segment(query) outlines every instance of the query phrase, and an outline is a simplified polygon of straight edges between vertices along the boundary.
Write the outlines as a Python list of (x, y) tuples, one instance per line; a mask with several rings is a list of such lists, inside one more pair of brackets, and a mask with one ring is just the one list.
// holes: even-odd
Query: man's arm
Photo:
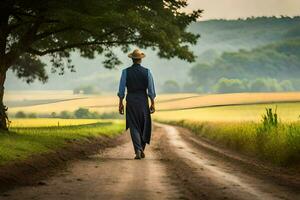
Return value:
[(120, 81), (118, 94), (119, 98), (119, 112), (122, 116), (124, 113), (124, 109), (123, 100), (125, 96), (126, 79), (127, 73), (126, 75), (126, 70), (123, 70), (122, 73)]
[(124, 109), (123, 98), (119, 98), (119, 112), (122, 116), (124, 113)]
[(150, 108), (150, 112), (151, 114), (155, 112), (155, 103), (154, 99), (151, 99), (150, 97), (151, 103)]
[(156, 96), (155, 88), (153, 78), (151, 73), (149, 69), (148, 71), (148, 95), (151, 101), (150, 110), (151, 113), (154, 113), (155, 111), (155, 100), (154, 100)]

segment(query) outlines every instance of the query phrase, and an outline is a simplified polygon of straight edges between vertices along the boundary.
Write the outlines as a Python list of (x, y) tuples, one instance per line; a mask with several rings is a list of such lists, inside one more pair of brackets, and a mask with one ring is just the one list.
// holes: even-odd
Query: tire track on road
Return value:
[[(193, 189), (198, 191), (203, 194), (207, 194), (206, 199), (231, 199), (252, 200), (256, 199), (261, 200), (293, 199), (300, 199), (300, 194), (283, 187), (270, 183), (268, 179), (263, 180), (241, 173), (237, 168), (231, 168), (224, 165), (220, 158), (210, 159), (213, 158), (200, 150), (193, 147), (183, 140), (179, 132), (174, 126), (159, 124), (166, 134), (169, 145), (168, 150), (172, 149), (172, 153), (176, 154), (177, 158), (173, 158), (185, 162), (188, 167), (179, 170), (185, 171), (180, 175), (183, 177), (188, 179), (188, 175), (185, 177), (185, 173), (192, 173), (193, 178), (198, 176), (200, 180), (195, 187), (195, 183), (191, 182), (188, 184), (194, 184)], [(213, 193), (210, 191), (216, 191)]]

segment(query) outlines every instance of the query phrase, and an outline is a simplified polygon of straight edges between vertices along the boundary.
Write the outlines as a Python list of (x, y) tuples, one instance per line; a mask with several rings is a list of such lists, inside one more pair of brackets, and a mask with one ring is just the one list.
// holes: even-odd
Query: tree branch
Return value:
[(47, 37), (51, 35), (63, 32), (70, 30), (72, 30), (72, 27), (65, 27), (63, 28), (51, 31), (47, 31), (39, 34), (35, 36), (34, 40), (36, 41)]
[(44, 55), (52, 53), (59, 52), (69, 49), (80, 47), (94, 45), (108, 45), (119, 44), (117, 45), (126, 44), (132, 44), (138, 42), (138, 40), (134, 40), (132, 41), (112, 41), (102, 42), (98, 41), (88, 42), (76, 43), (63, 46), (58, 48), (50, 49), (44, 51), (40, 51), (32, 48), (28, 48), (26, 52), (40, 56), (44, 56)]
[(26, 52), (26, 49), (30, 48), (31, 44), (32, 46), (34, 36), (35, 36), (41, 24), (42, 20), (41, 18), (36, 20), (31, 27), (30, 25), (27, 30), (22, 36), (17, 44), (16, 43), (12, 49), (2, 57), (6, 61), (5, 66), (6, 70), (11, 66), (22, 53)]
[(70, 27), (65, 27), (60, 29), (54, 30), (45, 31), (45, 32), (39, 34), (35, 37), (35, 41), (42, 39), (54, 34), (61, 33), (72, 30), (83, 31), (88, 33), (92, 35), (92, 36), (97, 38), (98, 40), (104, 38), (104, 37), (114, 33), (115, 32), (126, 28), (122, 27), (119, 27), (101, 35), (97, 35), (97, 34), (88, 29), (84, 28), (73, 27), (69, 26)]

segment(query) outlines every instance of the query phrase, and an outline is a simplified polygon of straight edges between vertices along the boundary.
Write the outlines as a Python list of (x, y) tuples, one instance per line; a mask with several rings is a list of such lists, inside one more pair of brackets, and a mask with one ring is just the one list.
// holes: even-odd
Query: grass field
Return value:
[(55, 126), (56, 121), (62, 119), (36, 119), (14, 120), (13, 118), (12, 123), (16, 124), (10, 128), (10, 133), (0, 133), (0, 166), (10, 161), (21, 160), (25, 159), (30, 155), (48, 152), (61, 147), (65, 145), (68, 140), (75, 140), (73, 139), (81, 140), (87, 138), (102, 136), (106, 135), (107, 136), (113, 137), (124, 131), (124, 122), (117, 120), (107, 120), (103, 121), (95, 120), (69, 120), (61, 121), (62, 126)]

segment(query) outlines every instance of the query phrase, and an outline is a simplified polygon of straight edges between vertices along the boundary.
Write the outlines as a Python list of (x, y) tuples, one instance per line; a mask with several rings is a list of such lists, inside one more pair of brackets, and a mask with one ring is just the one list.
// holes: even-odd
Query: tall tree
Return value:
[(28, 84), (36, 79), (46, 82), (48, 77), (45, 69), (46, 65), (40, 60), (45, 54), (51, 58), (52, 70), (63, 74), (65, 69), (75, 70), (70, 58), (71, 52), (78, 51), (82, 57), (92, 58), (102, 53), (106, 58), (103, 65), (107, 68), (111, 68), (121, 63), (111, 49), (115, 47), (120, 47), (124, 53), (128, 52), (130, 44), (142, 48), (151, 47), (158, 50), (158, 56), (165, 58), (177, 57), (189, 61), (194, 61), (194, 55), (189, 49), (189, 45), (196, 43), (199, 36), (186, 31), (187, 26), (198, 19), (202, 11), (197, 9), (191, 13), (186, 13), (181, 10), (188, 5), (186, 0), (158, 0), (152, 1), (144, 0), (29, 0), (1, 0), (0, 5), (0, 129), (7, 129), (6, 108), (3, 103), (4, 85), (7, 70), (12, 69), (19, 78), (24, 78)]

